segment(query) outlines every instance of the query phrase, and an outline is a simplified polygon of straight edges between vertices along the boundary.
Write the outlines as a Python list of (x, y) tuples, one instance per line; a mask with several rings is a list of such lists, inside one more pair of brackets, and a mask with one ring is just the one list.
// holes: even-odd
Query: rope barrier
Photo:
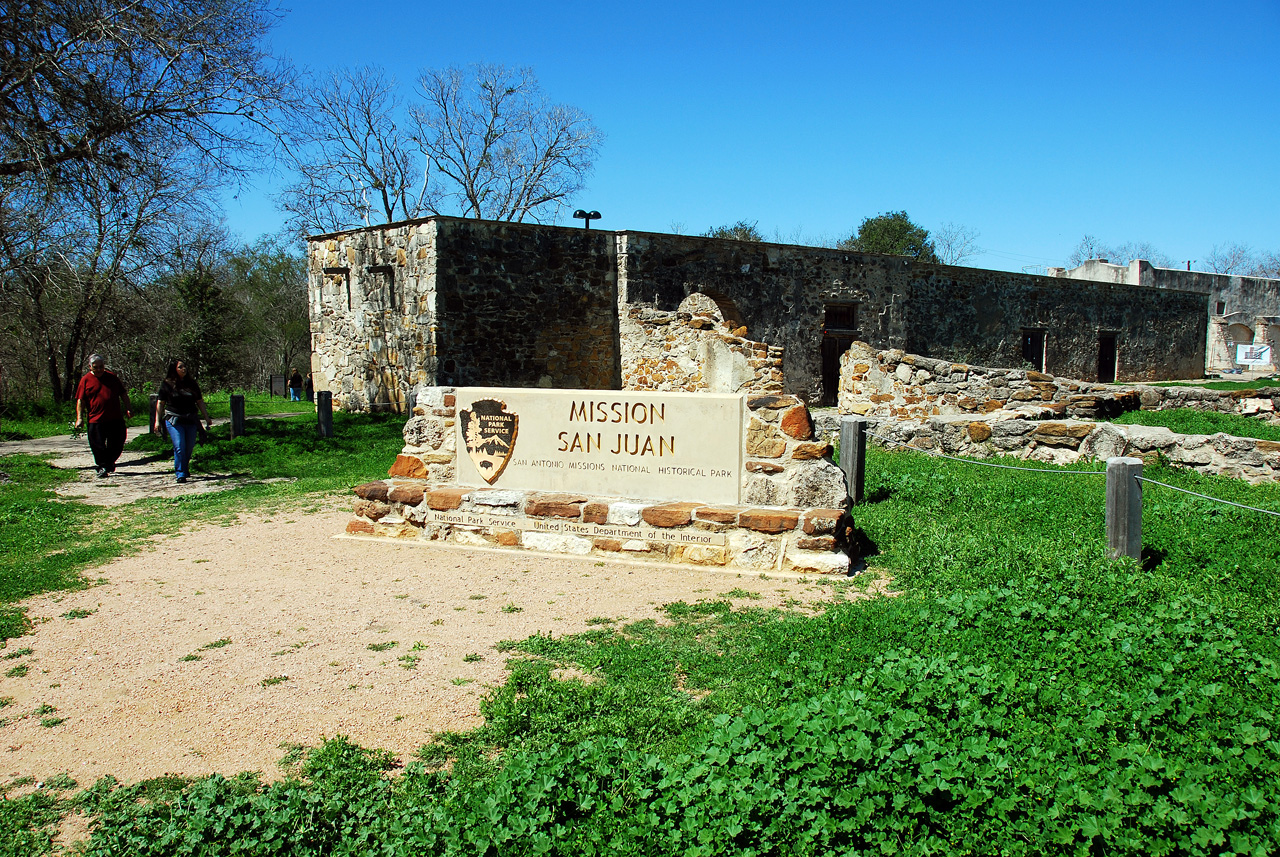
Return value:
[(1144, 477), (1140, 476), (1134, 477), (1142, 482), (1146, 482), (1164, 487), (1179, 492), (1231, 506), (1274, 516), (1280, 517), (1280, 512), (1257, 508), (1225, 500), (1174, 486)]
[(942, 453), (917, 447), (910, 444), (890, 439), (870, 432), (866, 432), (867, 436), (881, 441), (917, 451), (930, 456), (963, 463), (1000, 469), (1014, 470), (1024, 472), (1049, 473), (1063, 475), (1084, 475), (1105, 476), (1105, 470), (1085, 470), (1077, 471), (1024, 467), (987, 462), (950, 456)]

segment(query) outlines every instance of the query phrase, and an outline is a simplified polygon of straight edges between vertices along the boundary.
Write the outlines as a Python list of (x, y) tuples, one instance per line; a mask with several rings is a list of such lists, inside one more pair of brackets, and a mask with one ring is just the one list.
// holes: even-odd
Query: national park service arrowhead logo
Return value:
[(489, 484), (494, 483), (502, 473), (511, 457), (518, 431), (518, 415), (507, 412), (505, 403), (490, 398), (473, 401), (470, 408), (459, 411), (460, 424), (466, 449), (482, 478)]

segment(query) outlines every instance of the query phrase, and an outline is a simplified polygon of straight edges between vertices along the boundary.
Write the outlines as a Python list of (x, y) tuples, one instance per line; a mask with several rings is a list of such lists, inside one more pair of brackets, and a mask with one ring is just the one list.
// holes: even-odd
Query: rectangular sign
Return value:
[(456, 395), (457, 482), (464, 485), (635, 498), (737, 504), (740, 498), (745, 396), (721, 394), (494, 388), (457, 388)]
[(551, 518), (547, 519), (463, 511), (439, 511), (431, 510), (425, 520), (432, 523), (465, 526), (501, 527), (516, 531), (554, 533), (592, 538), (611, 538), (621, 540), (639, 540), (652, 542), (722, 546), (726, 543), (725, 534), (698, 530), (682, 530), (607, 524), (595, 524)]
[(1247, 366), (1263, 366), (1270, 365), (1272, 361), (1271, 346), (1265, 345), (1238, 345), (1237, 350), (1236, 363)]

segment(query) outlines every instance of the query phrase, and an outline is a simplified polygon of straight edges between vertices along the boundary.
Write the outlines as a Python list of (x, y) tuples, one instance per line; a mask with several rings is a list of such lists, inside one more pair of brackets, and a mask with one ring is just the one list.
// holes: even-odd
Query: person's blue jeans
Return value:
[(289, 387), (289, 401), (301, 401), (301, 388)]
[(184, 424), (176, 424), (166, 418), (166, 425), (173, 445), (174, 453), (175, 475), (177, 479), (186, 479), (189, 475), (189, 463), (198, 433), (198, 423)]

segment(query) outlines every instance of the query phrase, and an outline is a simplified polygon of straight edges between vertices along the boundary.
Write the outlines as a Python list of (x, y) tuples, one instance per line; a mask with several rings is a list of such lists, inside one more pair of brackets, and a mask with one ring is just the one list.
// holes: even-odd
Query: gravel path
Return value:
[[(585, 631), (595, 616), (624, 621), (660, 617), (664, 602), (712, 598), (735, 588), (760, 595), (760, 606), (818, 604), (832, 597), (831, 587), (795, 578), (763, 578), (685, 567), (667, 567), (338, 537), (350, 516), (348, 497), (337, 497), (324, 509), (242, 518), (235, 526), (198, 525), (90, 573), (104, 582), (83, 591), (35, 597), (26, 602), (33, 633), (8, 642), (7, 655), (30, 647), (30, 654), (0, 662), (4, 670), (27, 664), (26, 675), (0, 675), (0, 696), (14, 700), (0, 712), (0, 774), (44, 779), (64, 771), (84, 785), (108, 773), (127, 783), (167, 773), (190, 775), (258, 770), (271, 777), (289, 744), (311, 744), (340, 733), (363, 745), (390, 749), (404, 759), (437, 731), (468, 729), (480, 723), (479, 702), (486, 688), (505, 680), (505, 657), (494, 650), (495, 643), (543, 632), (559, 635)], [(88, 482), (97, 502), (107, 502), (109, 492), (133, 492), (147, 475)], [(120, 473), (155, 471), (156, 462), (122, 462)]]

